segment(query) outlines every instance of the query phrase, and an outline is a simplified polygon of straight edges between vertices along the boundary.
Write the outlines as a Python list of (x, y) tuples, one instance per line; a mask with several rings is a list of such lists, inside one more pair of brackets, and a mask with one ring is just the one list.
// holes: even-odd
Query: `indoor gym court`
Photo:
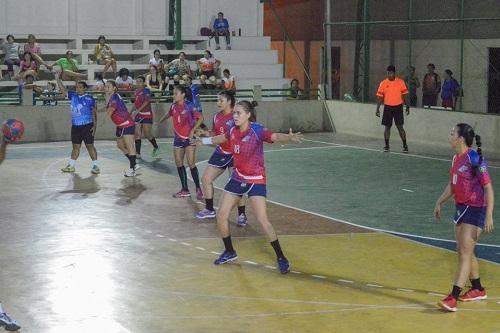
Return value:
[[(500, 234), (482, 235), (477, 253), (481, 260), (481, 278), (489, 293), (486, 301), (461, 304), (457, 313), (444, 313), (435, 305), (448, 291), (456, 266), (456, 254), (448, 250), (454, 247), (451, 203), (447, 203), (441, 224), (435, 224), (432, 213), (435, 201), (447, 182), (452, 151), (412, 145), (410, 155), (381, 153), (379, 140), (327, 133), (306, 135), (302, 145), (265, 145), (268, 179), (268, 214), (293, 269), (288, 275), (279, 275), (273, 250), (264, 238), (249, 208), (249, 225), (239, 229), (232, 220), (232, 233), (239, 258), (236, 262), (218, 267), (212, 264), (223, 247), (213, 220), (198, 221), (193, 217), (203, 204), (190, 199), (173, 199), (172, 195), (179, 187), (170, 140), (160, 140), (162, 160), (150, 159), (151, 147), (145, 144), (139, 177), (123, 179), (126, 160), (117, 150), (113, 141), (97, 141), (101, 171), (99, 176), (90, 175), (90, 159), (83, 148), (74, 175), (61, 173), (71, 149), (69, 142), (9, 145), (0, 180), (2, 209), (3, 228), (0, 236), (2, 301), (23, 325), (24, 332), (266, 332), (500, 332), (500, 246)], [(495, 190), (500, 182), (500, 163), (490, 159), (484, 148)], [(198, 158), (201, 174), (213, 147), (199, 147)], [(221, 177), (217, 183), (220, 189), (227, 177)]]

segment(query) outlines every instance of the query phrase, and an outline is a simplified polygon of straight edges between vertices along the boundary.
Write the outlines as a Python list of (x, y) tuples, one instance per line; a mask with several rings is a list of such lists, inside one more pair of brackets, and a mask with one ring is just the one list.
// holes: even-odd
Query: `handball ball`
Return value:
[(2, 131), (4, 136), (7, 140), (12, 142), (16, 141), (21, 138), (24, 132), (24, 124), (20, 121), (16, 119), (7, 119), (3, 124), (3, 126)]

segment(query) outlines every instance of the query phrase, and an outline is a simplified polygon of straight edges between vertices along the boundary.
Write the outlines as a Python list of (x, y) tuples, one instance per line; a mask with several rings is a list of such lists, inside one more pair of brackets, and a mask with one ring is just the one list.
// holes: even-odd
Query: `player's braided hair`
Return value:
[(459, 137), (463, 137), (465, 142), (468, 147), (471, 147), (475, 141), (477, 148), (477, 152), (480, 158), (478, 164), (474, 166), (474, 169), (477, 169), (478, 166), (481, 165), (483, 159), (482, 150), (481, 145), (482, 147), (481, 137), (475, 133), (473, 127), (465, 123), (461, 123), (456, 125), (457, 131)]

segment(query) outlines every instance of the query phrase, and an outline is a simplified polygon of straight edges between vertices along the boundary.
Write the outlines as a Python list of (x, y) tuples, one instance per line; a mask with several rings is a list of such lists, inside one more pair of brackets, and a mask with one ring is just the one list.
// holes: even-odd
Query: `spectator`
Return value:
[(14, 66), (20, 66), (20, 60), (19, 55), (20, 47), (18, 43), (15, 43), (15, 39), (13, 35), (10, 34), (6, 36), (7, 42), (0, 38), (0, 48), (4, 51), (5, 57), (4, 64), (7, 65), (10, 78), (11, 79), (15, 76), (14, 70)]
[(154, 92), (160, 91), (164, 88), (162, 76), (157, 70), (156, 66), (150, 66), (150, 73), (146, 76), (145, 80), (145, 84), (149, 91)]
[(32, 75), (35, 79), (38, 75), (37, 70), (37, 65), (35, 61), (33, 60), (32, 55), (30, 52), (24, 52), (23, 56), (23, 60), (21, 60), (20, 65), (20, 71), (16, 78), (19, 80), (23, 79), (27, 75)]
[(35, 84), (34, 81), (35, 79), (33, 75), (29, 74), (25, 75), (24, 80), (20, 80), (19, 83), (19, 97), (22, 105), (23, 103), (23, 91), (26, 90), (32, 90), (33, 92), (33, 99), (32, 104), (36, 106), (36, 97), (41, 95), (43, 91), (42, 88)]
[(221, 84), (221, 88), (227, 91), (235, 92), (236, 90), (236, 86), (234, 77), (231, 74), (229, 70), (230, 69), (224, 69), (223, 74), (223, 76)]
[(186, 60), (186, 55), (184, 52), (180, 52), (177, 59), (173, 60), (173, 61), (166, 65), (167, 73), (170, 78), (173, 78), (174, 82), (178, 83), (181, 79), (185, 81), (187, 76), (191, 76), (191, 69), (189, 64)]
[(442, 102), (442, 107), (450, 108), (454, 111), (456, 109), (456, 105), (458, 98), (460, 95), (460, 85), (454, 77), (452, 71), (446, 68), (445, 73), (445, 79), (442, 86), (441, 96)]
[(434, 64), (431, 63), (427, 65), (428, 73), (424, 76), (422, 88), (423, 97), (422, 98), (422, 106), (437, 106), (437, 98), (441, 89), (441, 80), (438, 74), (434, 72), (435, 68)]
[(62, 71), (61, 75), (61, 79), (65, 81), (71, 80), (76, 81), (85, 79), (86, 75), (78, 72), (78, 64), (77, 60), (73, 58), (73, 52), (69, 50), (66, 53), (66, 57), (58, 59), (55, 64), (60, 66)]
[(291, 84), (290, 82), (290, 87), (287, 98), (289, 100), (295, 100), (302, 99), (303, 95), (303, 93), (302, 89), (300, 89), (299, 85), (299, 81), (296, 79), (292, 79)]
[(154, 66), (158, 69), (156, 70), (161, 73), (164, 69), (164, 63), (162, 57), (161, 59), (161, 54), (159, 49), (155, 49), (153, 55), (153, 59), (152, 57), (149, 61), (150, 66)]
[(216, 75), (218, 69), (222, 61), (215, 59), (209, 50), (205, 50), (204, 57), (198, 60), (197, 63), (199, 68), (200, 74), (200, 80), (202, 85), (206, 88), (206, 81), (208, 77), (208, 79), (212, 85), (215, 85), (217, 80)]
[(96, 91), (104, 91), (104, 87), (106, 82), (104, 79), (102, 74), (100, 73), (96, 73), (95, 76), (96, 84), (95, 82), (94, 89)]
[(126, 68), (122, 68), (119, 70), (119, 74), (115, 81), (116, 86), (119, 91), (132, 91), (134, 83), (134, 82), (131, 76), (129, 76), (129, 70)]
[(58, 104), (58, 98), (63, 98), (62, 94), (57, 90), (57, 86), (55, 81), (49, 81), (47, 85), (47, 87), (42, 93), (40, 97), (43, 101), (43, 105), (46, 106), (57, 106)]
[(409, 92), (410, 106), (415, 107), (417, 106), (417, 90), (420, 86), (420, 82), (418, 78), (415, 74), (415, 69), (414, 65), (409, 67), (409, 72), (405, 79), (406, 83), (407, 83)]
[(213, 34), (215, 38), (216, 44), (216, 50), (220, 50), (219, 36), (225, 36), (226, 42), (226, 48), (227, 50), (231, 50), (230, 38), (229, 25), (228, 20), (224, 18), (224, 14), (220, 11), (217, 18), (214, 22), (213, 27)]
[(36, 42), (36, 38), (33, 34), (29, 34), (28, 37), (28, 41), (24, 46), (24, 52), (29, 52), (31, 55), (33, 59), (37, 64), (37, 68), (38, 66), (43, 65), (49, 69), (51, 68), (42, 58), (41, 56), (42, 52), (40, 44)]
[(106, 42), (106, 38), (102, 35), (98, 37), (97, 45), (95, 46), (94, 55), (96, 59), (96, 63), (99, 65), (104, 65), (103, 74), (104, 75), (110, 67), (112, 68), (114, 77), (117, 75), (117, 64), (112, 50), (110, 46)]
[(408, 90), (404, 81), (396, 76), (395, 66), (391, 65), (387, 67), (387, 78), (381, 81), (376, 94), (377, 100), (376, 116), (380, 118), (380, 107), (383, 103), (384, 109), (382, 119), (382, 124), (385, 128), (384, 135), (385, 144), (384, 148), (384, 152), (390, 152), (390, 144), (389, 146), (391, 128), (394, 122), (397, 128), (403, 144), (403, 153), (408, 153), (408, 150), (406, 133), (403, 126), (404, 125), (403, 102), (406, 104), (406, 115), (408, 116), (410, 112), (410, 108), (408, 96)]

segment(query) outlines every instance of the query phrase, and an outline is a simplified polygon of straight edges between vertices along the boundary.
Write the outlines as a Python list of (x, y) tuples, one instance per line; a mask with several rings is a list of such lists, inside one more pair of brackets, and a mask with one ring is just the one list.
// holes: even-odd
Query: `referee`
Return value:
[(377, 105), (376, 116), (380, 118), (380, 108), (381, 104), (384, 104), (384, 110), (382, 118), (382, 124), (385, 128), (384, 136), (385, 142), (384, 152), (390, 152), (390, 146), (389, 144), (391, 128), (394, 121), (403, 143), (403, 153), (408, 153), (408, 148), (406, 140), (406, 133), (403, 127), (404, 122), (403, 107), (403, 101), (406, 107), (406, 115), (408, 116), (410, 112), (410, 106), (408, 96), (408, 90), (404, 81), (395, 75), (395, 66), (391, 65), (387, 67), (387, 78), (381, 82), (377, 91)]

